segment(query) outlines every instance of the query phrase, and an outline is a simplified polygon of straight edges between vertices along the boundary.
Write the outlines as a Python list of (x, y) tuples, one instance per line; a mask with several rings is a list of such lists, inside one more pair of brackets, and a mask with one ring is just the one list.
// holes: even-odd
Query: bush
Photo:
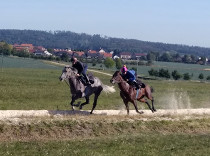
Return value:
[(155, 77), (159, 76), (159, 74), (157, 70), (154, 70), (152, 67), (152, 69), (148, 71), (149, 75), (151, 76), (155, 76)]
[(170, 74), (169, 71), (162, 68), (159, 70), (159, 77), (164, 77), (168, 79), (170, 78)]
[(186, 80), (190, 80), (191, 78), (189, 74), (190, 73), (184, 73), (183, 75), (183, 79)]
[(202, 80), (203, 78), (204, 80), (204, 76), (203, 73), (200, 73), (198, 77), (198, 78)]
[(112, 59), (107, 57), (104, 62), (104, 65), (108, 68), (112, 68), (113, 67), (115, 63)]
[(120, 58), (116, 58), (115, 60), (116, 66), (117, 69), (121, 69), (122, 65), (122, 62)]
[(176, 80), (180, 79), (182, 76), (177, 70), (174, 70), (171, 75), (172, 75), (173, 79)]

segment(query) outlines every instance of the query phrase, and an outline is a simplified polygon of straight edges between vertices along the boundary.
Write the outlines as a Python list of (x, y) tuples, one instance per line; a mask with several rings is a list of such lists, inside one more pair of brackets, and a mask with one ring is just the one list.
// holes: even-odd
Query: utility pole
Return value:
[(138, 57), (137, 59), (137, 79), (138, 77)]

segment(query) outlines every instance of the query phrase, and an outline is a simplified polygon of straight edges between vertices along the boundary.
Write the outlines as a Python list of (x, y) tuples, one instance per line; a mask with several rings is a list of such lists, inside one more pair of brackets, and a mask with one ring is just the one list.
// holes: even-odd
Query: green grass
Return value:
[[(22, 59), (12, 58), (7, 60), (9, 65), (10, 60), (12, 65), (14, 59), (16, 63), (19, 61), (19, 68), (11, 68), (4, 66), (3, 71), (1, 71), (0, 80), (1, 84), (0, 91), (0, 109), (3, 110), (15, 109), (24, 110), (34, 109), (61, 110), (66, 110), (71, 109), (69, 105), (71, 96), (68, 87), (65, 82), (60, 82), (58, 79), (62, 71), (62, 67), (54, 67), (50, 65), (53, 68), (49, 68), (48, 69), (49, 65), (39, 61), (31, 60), (31, 64), (29, 63), (31, 59)], [(155, 99), (155, 104), (157, 108), (192, 108), (209, 107), (209, 103), (210, 99), (209, 93), (210, 83), (205, 83), (189, 81), (177, 81), (155, 80), (149, 81), (143, 81), (153, 87), (155, 91), (153, 95)], [(117, 92), (113, 94), (105, 94), (104, 92), (100, 95), (96, 109), (124, 109), (124, 105), (119, 95), (119, 90), (116, 84), (115, 86)], [(94, 73), (95, 76), (99, 77), (104, 84), (111, 86), (110, 81), (109, 83), (111, 77), (98, 73)], [(85, 106), (83, 109), (92, 109), (93, 96), (91, 96), (90, 104)], [(142, 103), (138, 103), (140, 109), (147, 109), (146, 105)], [(30, 68), (25, 67), (24, 64), (31, 65)], [(33, 64), (42, 64), (38, 67)], [(84, 101), (84, 99), (80, 99), (77, 101)], [(132, 104), (129, 108), (133, 109)]]
[[(152, 68), (158, 71), (158, 70), (162, 68), (164, 69), (168, 69), (170, 73), (175, 70), (182, 74), (187, 73), (188, 73), (193, 77), (190, 79), (195, 80), (201, 80), (198, 77), (200, 73), (203, 73), (205, 80), (206, 78), (206, 77), (210, 75), (210, 72), (204, 69), (210, 69), (210, 66), (208, 65), (190, 64), (179, 63), (169, 62), (153, 62), (155, 63), (151, 66), (138, 66), (138, 71), (138, 75), (143, 76), (149, 76), (149, 75), (148, 71), (152, 69)], [(137, 67), (136, 65), (134, 66), (130, 65), (132, 66), (127, 66), (130, 68), (135, 67), (135, 68)]]
[[(152, 68), (158, 71), (162, 68), (164, 69), (168, 69), (170, 73), (175, 70), (177, 70), (180, 74), (189, 73), (192, 78), (190, 79), (195, 80), (201, 80), (198, 78), (199, 74), (203, 73), (204, 77), (204, 80), (206, 80), (206, 77), (209, 76), (210, 76), (210, 72), (207, 70), (204, 69), (210, 69), (210, 66), (208, 65), (190, 64), (179, 63), (169, 62), (153, 62), (155, 63), (151, 66), (146, 66), (144, 65), (140, 66), (132, 65), (127, 65), (127, 66), (130, 70), (132, 67), (137, 68), (138, 74), (140, 76), (148, 77), (149, 75), (148, 71), (152, 69)], [(101, 66), (101, 64), (97, 64), (97, 65), (92, 68), (94, 68), (103, 69), (99, 66)], [(113, 72), (115, 69), (113, 68), (108, 70)], [(89, 64), (89, 67), (92, 67), (92, 64)]]
[(40, 122), (34, 121), (25, 123), (21, 123), (14, 125), (1, 123), (1, 129), (0, 133), (1, 137), (0, 150), (0, 155), (49, 155), (53, 156), (66, 155), (108, 155), (112, 156), (123, 155), (144, 155), (159, 156), (166, 155), (164, 156), (173, 155), (190, 155), (195, 156), (200, 155), (205, 156), (209, 155), (210, 149), (210, 143), (209, 118), (203, 119), (195, 119), (167, 121), (168, 120), (156, 121), (142, 121), (140, 116), (126, 117), (119, 117), (91, 116), (88, 118), (73, 116), (75, 117), (69, 117), (63, 120), (54, 119), (48, 120), (43, 120)]
[(96, 139), (76, 141), (60, 141), (38, 142), (24, 142), (2, 143), (0, 145), (0, 154), (5, 156), (10, 155), (17, 155), (15, 156), (24, 155), (36, 156), (41, 155), (62, 156), (66, 155), (85, 156), (96, 156), (100, 155), (115, 156), (134, 156), (139, 155), (146, 156), (160, 156), (177, 155), (182, 156), (186, 155), (197, 156), (208, 156), (210, 152), (210, 135), (199, 135), (177, 134), (169, 134), (165, 135), (157, 134), (140, 134), (136, 136), (129, 135), (122, 137), (118, 137), (102, 139)]

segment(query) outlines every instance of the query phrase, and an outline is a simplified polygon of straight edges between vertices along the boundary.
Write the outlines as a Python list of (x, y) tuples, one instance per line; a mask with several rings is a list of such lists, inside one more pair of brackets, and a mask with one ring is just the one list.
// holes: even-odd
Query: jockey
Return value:
[(138, 90), (140, 88), (137, 82), (136, 81), (135, 71), (133, 70), (128, 70), (123, 73), (123, 78), (130, 84), (135, 84), (133, 85), (137, 88), (135, 89)]
[(123, 74), (126, 72), (127, 72), (128, 69), (127, 69), (126, 65), (122, 65), (124, 66), (121, 68), (122, 75)]
[(77, 76), (78, 76), (82, 75), (84, 78), (86, 82), (86, 85), (91, 85), (91, 83), (90, 83), (88, 78), (86, 74), (87, 70), (87, 65), (84, 65), (82, 62), (78, 61), (76, 57), (72, 57), (71, 59), (72, 65), (72, 67), (76, 68), (78, 72)]
[(128, 69), (127, 69), (126, 65), (123, 65), (122, 69), (121, 67), (121, 73), (123, 74), (121, 74), (124, 80), (126, 80), (125, 75), (125, 71), (126, 73)]

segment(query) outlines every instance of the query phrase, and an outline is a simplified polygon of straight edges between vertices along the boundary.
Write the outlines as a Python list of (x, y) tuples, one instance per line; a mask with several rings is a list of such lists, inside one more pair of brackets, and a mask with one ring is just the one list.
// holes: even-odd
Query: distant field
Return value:
[(210, 76), (210, 66), (205, 65), (191, 64), (178, 63), (168, 62), (154, 62), (154, 66), (153, 64), (150, 68), (150, 66), (139, 66), (138, 69), (140, 76), (141, 74), (144, 75), (149, 76), (148, 71), (149, 70), (152, 68), (156, 70), (158, 70), (162, 68), (167, 69), (171, 72), (170, 73), (175, 70), (182, 74), (186, 73), (190, 73), (188, 74), (192, 75), (192, 80), (198, 80), (198, 77), (200, 73), (203, 73), (205, 78), (208, 76)]
[[(140, 66), (132, 65), (127, 65), (130, 70), (133, 67), (138, 69), (138, 75), (141, 76), (149, 76), (149, 75), (148, 71), (152, 69), (158, 70), (162, 68), (167, 69), (168, 69), (170, 73), (175, 70), (182, 74), (187, 73), (188, 73), (192, 76), (192, 80), (199, 80), (198, 76), (199, 76), (200, 73), (203, 73), (205, 78), (204, 78), (205, 80), (207, 76), (210, 76), (210, 66), (208, 65), (189, 64), (180, 63), (166, 62), (165, 62), (154, 62), (154, 65), (150, 66), (145, 66), (145, 65)], [(101, 64), (95, 65), (97, 66), (92, 66), (92, 64), (89, 64), (90, 67), (101, 69), (105, 68), (104, 65), (101, 68)], [(116, 69), (110, 69), (109, 70), (113, 71)]]
[[(62, 71), (62, 67), (58, 67), (50, 64), (46, 64), (39, 60), (26, 59), (20, 58), (6, 58), (4, 63), (4, 67), (0, 77), (1, 86), (0, 89), (0, 109), (4, 110), (13, 109), (27, 110), (29, 109), (66, 110), (70, 109), (69, 105), (71, 94), (70, 96), (69, 88), (65, 82), (60, 82), (58, 79)], [(155, 104), (157, 108), (167, 109), (168, 108), (193, 108), (210, 107), (210, 102), (209, 104), (210, 98), (209, 93), (210, 83), (205, 83), (186, 81), (178, 81), (153, 80), (149, 81), (143, 81), (153, 87), (155, 91), (153, 95), (155, 99)], [(103, 93), (99, 98), (98, 103), (96, 109), (124, 109), (124, 105), (119, 95), (119, 90), (116, 84), (115, 87), (117, 92), (113, 94), (107, 94)], [(103, 75), (98, 73), (94, 73), (95, 76), (99, 77), (104, 84), (111, 86), (109, 81), (111, 77), (106, 75)], [(147, 109), (146, 105), (140, 102), (138, 105), (140, 109)], [(92, 103), (84, 107), (84, 109), (91, 109)], [(132, 104), (129, 108), (133, 109)], [(76, 102), (83, 100), (85, 99), (81, 99)], [(93, 101), (91, 98), (91, 102)]]
[(8, 68), (25, 68), (42, 69), (61, 69), (61, 67), (50, 64), (43, 63), (43, 61), (41, 60), (37, 60), (29, 58), (25, 58), (17, 57), (13, 56), (15, 57), (3, 57), (3, 60), (1, 56), (0, 58), (0, 67), (2, 71), (3, 69), (3, 71), (7, 69)]

